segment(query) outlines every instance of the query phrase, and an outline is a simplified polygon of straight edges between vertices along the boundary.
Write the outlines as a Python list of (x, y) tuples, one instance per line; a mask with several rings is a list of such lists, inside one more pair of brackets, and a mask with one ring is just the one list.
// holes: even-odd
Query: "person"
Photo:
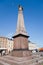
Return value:
[(1, 55), (2, 57), (2, 53), (1, 51)]
[(2, 54), (5, 55), (5, 51), (3, 51)]

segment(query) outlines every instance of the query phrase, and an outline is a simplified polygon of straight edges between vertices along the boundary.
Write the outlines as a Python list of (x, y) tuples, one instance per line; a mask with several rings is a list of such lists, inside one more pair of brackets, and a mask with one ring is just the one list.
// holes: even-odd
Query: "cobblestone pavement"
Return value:
[(0, 65), (41, 65), (42, 62), (43, 64), (43, 56), (40, 56), (39, 54), (35, 54), (30, 57), (15, 57), (8, 55), (4, 56), (0, 56)]

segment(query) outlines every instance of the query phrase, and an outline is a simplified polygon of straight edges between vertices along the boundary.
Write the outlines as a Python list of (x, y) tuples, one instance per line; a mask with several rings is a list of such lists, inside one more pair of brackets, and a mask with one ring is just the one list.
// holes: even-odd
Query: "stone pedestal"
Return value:
[(20, 34), (18, 35), (13, 37), (14, 39), (14, 43), (13, 48), (16, 49), (28, 49), (28, 36), (27, 36)]
[(28, 36), (20, 34), (18, 35), (13, 37), (14, 39), (13, 51), (12, 51), (11, 55), (17, 57), (24, 57), (31, 56), (31, 51), (28, 50)]
[(19, 57), (27, 57), (31, 56), (31, 51), (27, 50), (13, 50), (11, 54), (12, 56)]

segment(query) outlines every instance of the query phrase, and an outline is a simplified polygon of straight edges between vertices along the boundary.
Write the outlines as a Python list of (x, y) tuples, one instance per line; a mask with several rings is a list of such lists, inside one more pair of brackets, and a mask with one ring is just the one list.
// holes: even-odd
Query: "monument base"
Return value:
[(26, 57), (31, 56), (31, 51), (27, 50), (13, 50), (11, 54), (12, 56), (19, 57)]

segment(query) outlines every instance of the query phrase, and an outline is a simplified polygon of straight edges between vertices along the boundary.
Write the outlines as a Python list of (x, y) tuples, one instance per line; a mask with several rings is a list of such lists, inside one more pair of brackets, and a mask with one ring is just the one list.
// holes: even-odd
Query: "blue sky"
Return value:
[(24, 10), (23, 12), (25, 25), (26, 29), (27, 32), (30, 37), (29, 40), (30, 40), (35, 43), (40, 47), (43, 47), (43, 0), (0, 0), (0, 36), (6, 36), (4, 37), (8, 36), (6, 37), (12, 37), (14, 34), (16, 30), (17, 21), (18, 13), (18, 5), (21, 4), (23, 6)]

